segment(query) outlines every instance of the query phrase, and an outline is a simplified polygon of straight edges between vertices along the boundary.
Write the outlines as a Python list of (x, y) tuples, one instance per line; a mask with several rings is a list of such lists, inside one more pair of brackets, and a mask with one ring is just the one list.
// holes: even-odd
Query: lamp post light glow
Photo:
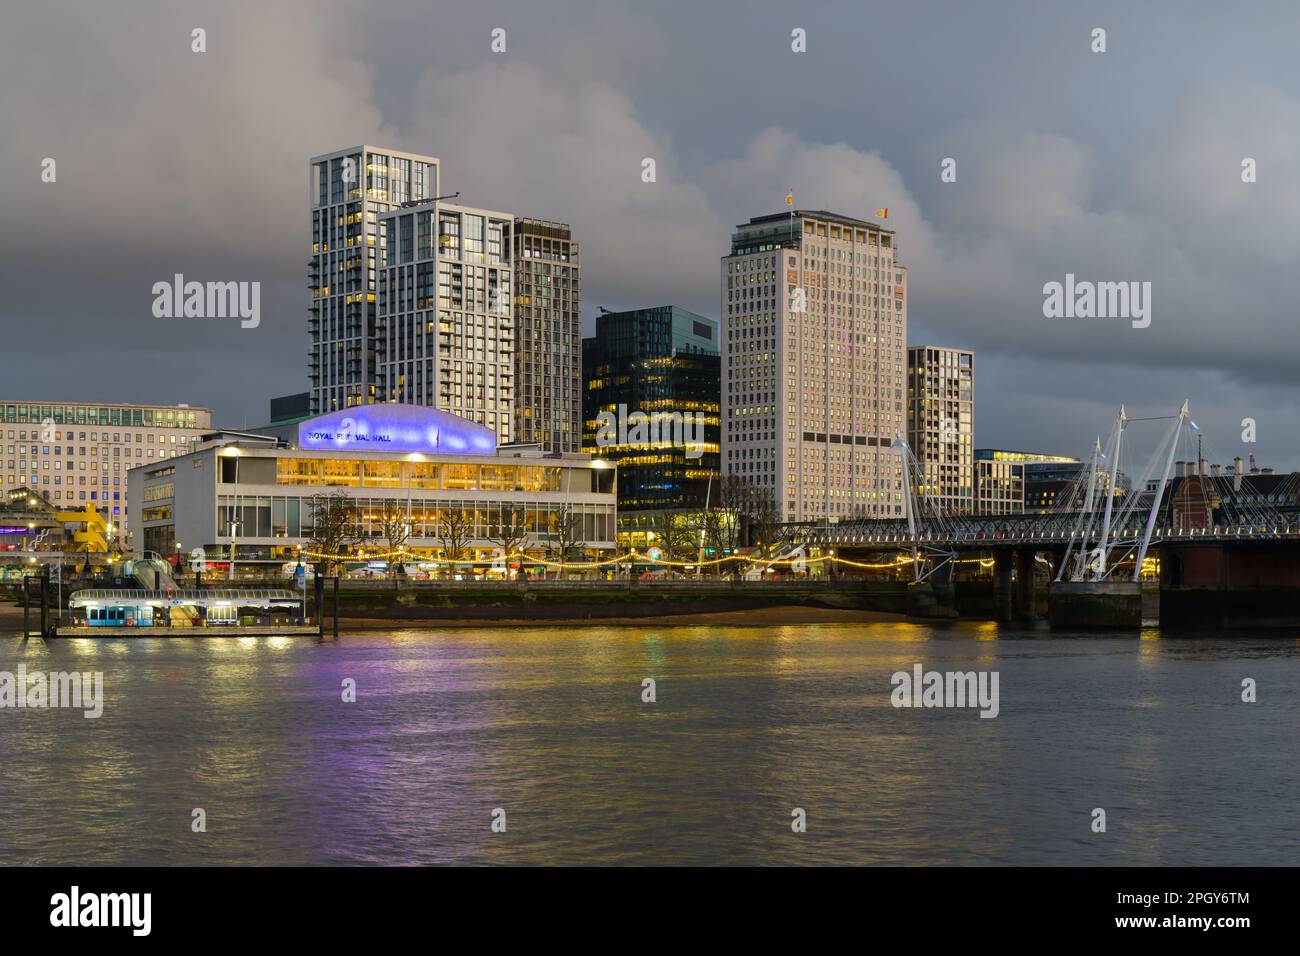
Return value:
[(412, 507), (412, 495), (414, 476), (414, 464), (425, 460), (423, 455), (417, 452), (412, 452), (407, 457), (406, 475), (407, 479), (407, 500), (406, 533), (407, 539), (402, 551), (406, 552), (405, 544), (408, 544), (413, 534)]
[(234, 511), (228, 511), (230, 536), (228, 580), (233, 581), (235, 576), (236, 532), (240, 522), (233, 516), (237, 513), (242, 517), (239, 499), (238, 469), (240, 454), (238, 447), (234, 445), (228, 445), (221, 451), (224, 456), (234, 458)]

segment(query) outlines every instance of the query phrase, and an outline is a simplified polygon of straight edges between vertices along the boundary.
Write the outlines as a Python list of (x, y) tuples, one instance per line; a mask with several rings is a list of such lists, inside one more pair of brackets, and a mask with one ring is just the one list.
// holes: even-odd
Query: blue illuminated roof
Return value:
[(479, 424), (439, 410), (422, 406), (383, 403), (344, 409), (306, 420), (298, 424), (298, 447), (309, 450), (354, 451), (365, 452), (488, 455), (496, 453), (496, 436), (493, 430)]

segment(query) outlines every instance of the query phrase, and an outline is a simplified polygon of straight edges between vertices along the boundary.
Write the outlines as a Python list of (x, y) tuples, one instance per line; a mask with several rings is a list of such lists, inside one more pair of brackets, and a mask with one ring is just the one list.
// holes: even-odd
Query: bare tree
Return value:
[(390, 499), (384, 499), (378, 513), (378, 534), (386, 541), (388, 552), (390, 574), (396, 581), (397, 577), (396, 569), (402, 562), (394, 561), (394, 555), (402, 551), (410, 537), (410, 523), (407, 509), (401, 502)]
[(694, 562), (697, 558), (698, 532), (689, 522), (689, 513), (666, 511), (661, 514), (660, 520), (655, 530), (664, 558), (669, 561), (683, 561)]
[(738, 509), (749, 532), (749, 543), (758, 548), (762, 557), (770, 558), (778, 554), (784, 538), (780, 512), (775, 496), (769, 489), (747, 482), (739, 496)]
[[(510, 557), (514, 554), (523, 552), (527, 546), (531, 536), (526, 507), (518, 503), (502, 503), (499, 520), (495, 535), (488, 540), (500, 547), (508, 570)], [(522, 560), (519, 577), (523, 577)]]
[(445, 558), (449, 563), (448, 574), (454, 574), (455, 564), (463, 558), (474, 531), (473, 513), (458, 507), (443, 509), (439, 526), (439, 531)]
[[(719, 483), (716, 507), (711, 507), (705, 518), (705, 537), (708, 546), (714, 550), (714, 559), (722, 559), (734, 555), (742, 544), (743, 510), (748, 492), (748, 484), (743, 477), (735, 475), (725, 475)], [(743, 570), (743, 561), (731, 561), (717, 566), (720, 573), (738, 576)]]
[(321, 556), (326, 577), (335, 574), (339, 560), (345, 549), (360, 542), (362, 536), (358, 510), (354, 502), (345, 492), (317, 494), (310, 499), (310, 511), (312, 518), (312, 531), (307, 550)]
[[(549, 514), (549, 530), (551, 535), (553, 560), (561, 563), (566, 561), (573, 550), (584, 543), (582, 529), (583, 516), (573, 510), (572, 506), (565, 503)], [(563, 569), (559, 568), (557, 576), (562, 576)]]

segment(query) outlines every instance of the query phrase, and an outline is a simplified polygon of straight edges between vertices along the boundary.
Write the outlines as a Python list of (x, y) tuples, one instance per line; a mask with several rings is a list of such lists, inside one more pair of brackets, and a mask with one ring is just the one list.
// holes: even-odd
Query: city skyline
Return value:
[(1300, 3), (1112, 0), (888, 3), (660, 0), (132, 0), (56, 0), (6, 7), (0, 45), (0, 560), (0, 863), (15, 873), (11, 925), (22, 937), (69, 929), (103, 938), (190, 938), (212, 922), (245, 937), (271, 921), (339, 937), (336, 921), (291, 914), (324, 867), (343, 867), (353, 908), (403, 929), (428, 909), (428, 868), (841, 867), (867, 870), (883, 890), (885, 938), (911, 941), (938, 899), (957, 900), (938, 936), (1177, 929), (1204, 934), (1281, 925), (1279, 868), (1300, 864), (1292, 801), (1300, 776), (1300, 342), (1295, 334), (1300, 240)]
[[(83, 69), (54, 75), (17, 43), (21, 27), (0, 41), (8, 61), (48, 93), (38, 103), (15, 88), (0, 99), (9, 137), (0, 154), (12, 295), (3, 307), (11, 394), (59, 400), (188, 403), (213, 407), (222, 425), (262, 424), (269, 396), (305, 390), (302, 160), (348, 142), (376, 142), (442, 159), (466, 203), (568, 221), (584, 245), (583, 331), (589, 333), (597, 307), (636, 308), (667, 301), (715, 317), (718, 257), (736, 223), (780, 211), (790, 188), (798, 205), (865, 217), (885, 205), (911, 275), (909, 339), (980, 352), (981, 404), (976, 444), (1083, 455), (1123, 401), (1143, 415), (1171, 414), (1187, 396), (1215, 460), (1254, 453), (1261, 464), (1289, 470), (1300, 458), (1289, 307), (1296, 297), (1284, 252), (1296, 230), (1300, 191), (1283, 173), (1300, 153), (1279, 117), (1300, 116), (1296, 71), (1281, 64), (1284, 28), (1296, 15), (1280, 6), (1233, 17), (1193, 10), (1181, 18), (1113, 6), (1060, 16), (1013, 4), (987, 25), (956, 9), (940, 19), (891, 9), (874, 26), (897, 40), (871, 52), (875, 69), (844, 77), (863, 44), (847, 20), (759, 5), (745, 21), (670, 4), (650, 13), (574, 2), (541, 15), (486, 3), (433, 32), (401, 29), (421, 21), (415, 6), (318, 18), (294, 4), (255, 27), (238, 13), (181, 5), (133, 25), (129, 36), (104, 12), (25, 11), (33, 29), (57, 29)], [(154, 319), (150, 286), (179, 273), (202, 280), (262, 283), (262, 323), (248, 330), (235, 321)], [(1152, 324), (1043, 317), (1043, 285), (1066, 280), (1152, 282)], [(759, 57), (774, 83), (767, 103), (704, 81), (709, 67)], [(946, 85), (896, 53), (927, 41), (964, 80)], [(832, 73), (864, 104), (849, 116), (806, 92)], [(1090, 87), (1087, 101), (1037, 80), (1064, 63)], [(1208, 34), (1218, 37), (1214, 70), (1187, 53)], [(161, 89), (124, 64), (137, 59), (169, 70)], [(213, 72), (242, 77), (204, 100)], [(1091, 29), (1107, 28), (1108, 52), (1089, 50)], [(190, 29), (208, 30), (207, 52), (191, 52)], [(1258, 182), (1242, 182), (1242, 159), (1258, 161)], [(807, 53), (791, 51), (792, 29), (807, 31)], [(1257, 422), (1257, 443), (1241, 442), (1243, 418)], [(41, 182), (41, 161), (58, 161), (57, 181)], [(133, 121), (130, 141), (112, 131), (128, 110)], [(506, 29), (506, 51), (491, 51), (491, 30)], [(956, 182), (940, 179), (943, 159), (956, 159)], [(113, 102), (96, 102), (101, 84), (120, 90)], [(645, 157), (655, 158), (656, 181), (642, 181)], [(144, 359), (145, 374), (121, 375), (127, 362)], [(57, 359), (63, 382), (51, 388), (48, 367)], [(1141, 159), (1125, 150), (1142, 130)], [(264, 107), (255, 90), (277, 89)]]

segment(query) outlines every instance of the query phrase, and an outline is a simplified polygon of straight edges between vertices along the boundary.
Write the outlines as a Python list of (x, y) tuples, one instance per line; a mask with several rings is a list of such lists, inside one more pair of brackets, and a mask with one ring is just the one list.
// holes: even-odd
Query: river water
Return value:
[[(261, 638), (62, 640), (0, 638), (0, 671), (100, 671), (104, 681), (102, 717), (88, 720), (76, 709), (0, 708), (0, 864), (1266, 864), (1300, 864), (1300, 643), (1289, 633), (1108, 637), (1000, 629), (993, 624), (889, 624), (723, 628), (683, 627), (399, 630), (322, 640)], [(890, 677), (917, 664), (927, 671), (998, 672), (999, 713), (989, 720), (970, 708), (895, 708)], [(1244, 678), (1256, 681), (1257, 703), (1241, 702)], [(791, 831), (795, 807), (806, 814), (806, 833)], [(1106, 832), (1093, 832), (1094, 807), (1106, 811)], [(642, 702), (644, 679), (654, 679), (655, 703)], [(194, 833), (194, 810), (202, 809), (207, 831)], [(347, 680), (356, 681), (356, 702), (342, 700)], [(505, 833), (491, 829), (497, 809), (504, 811)]]

